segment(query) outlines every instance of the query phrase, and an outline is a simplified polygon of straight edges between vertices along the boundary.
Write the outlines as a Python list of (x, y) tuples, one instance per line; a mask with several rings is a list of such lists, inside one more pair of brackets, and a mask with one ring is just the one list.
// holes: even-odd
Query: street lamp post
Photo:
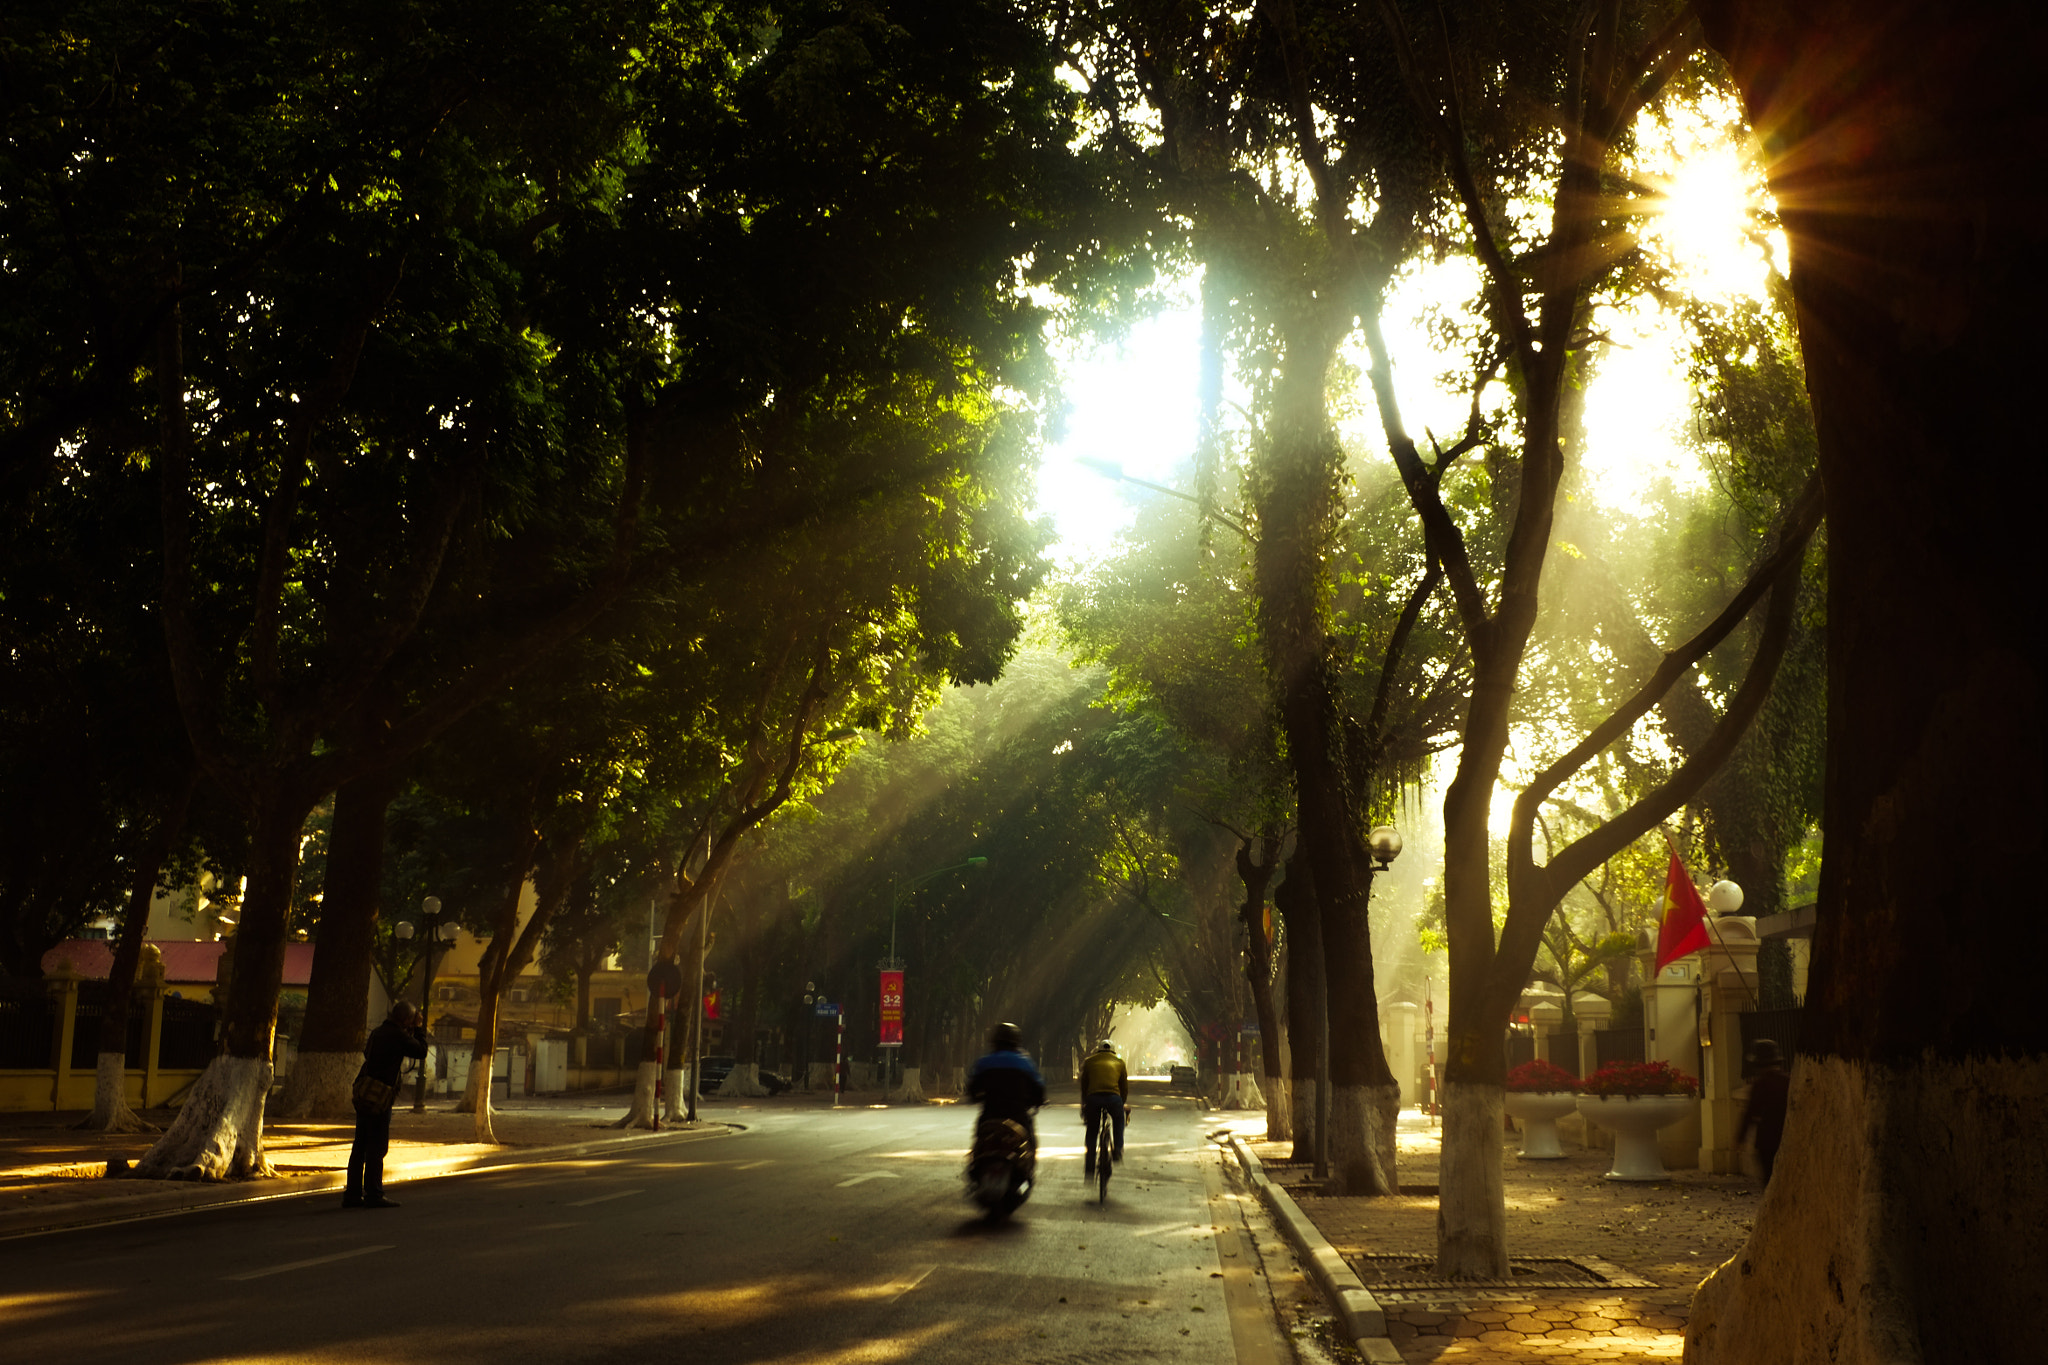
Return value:
[[(879, 966), (882, 971), (902, 972), (904, 965), (897, 953), (897, 922), (900, 905), (904, 897), (935, 878), (949, 872), (986, 866), (986, 857), (975, 856), (958, 863), (931, 870), (908, 881), (892, 884), (889, 954)], [(894, 1046), (900, 1059), (900, 1042)]]
[[(435, 966), (435, 953), (450, 946), (459, 932), (456, 923), (441, 921), (442, 902), (436, 895), (423, 898), (421, 907), (420, 926), (425, 964), (421, 993), (420, 1015), (422, 1032), (427, 1033), (430, 995)], [(423, 1058), (419, 1064), (413, 1112), (424, 1112), (429, 1060)], [(395, 936), (402, 941), (410, 941), (415, 935), (415, 927), (411, 921), (401, 921), (394, 929)]]
[[(1320, 1045), (1318, 1059), (1314, 1179), (1320, 1183), (1329, 1179), (1329, 1131), (1331, 1098), (1328, 945), (1325, 937), (1323, 972), (1317, 990), (1320, 1019)], [(1391, 826), (1379, 826), (1369, 832), (1368, 845), (1371, 857), (1377, 864), (1374, 872), (1385, 872), (1402, 850), (1402, 838)], [(1367, 889), (1368, 907), (1371, 893), (1370, 880)]]

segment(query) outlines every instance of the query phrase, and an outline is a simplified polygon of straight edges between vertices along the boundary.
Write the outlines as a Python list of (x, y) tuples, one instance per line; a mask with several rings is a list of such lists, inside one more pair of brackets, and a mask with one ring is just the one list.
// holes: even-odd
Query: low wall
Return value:
[[(95, 1098), (96, 1074), (89, 1070), (70, 1070), (64, 1073), (60, 1084), (56, 1071), (46, 1070), (0, 1070), (0, 1111), (25, 1111), (92, 1110)], [(132, 1068), (125, 1073), (126, 1098), (131, 1108), (139, 1109), (159, 1105), (190, 1086), (202, 1072), (196, 1069), (158, 1070), (145, 1096), (146, 1071)]]

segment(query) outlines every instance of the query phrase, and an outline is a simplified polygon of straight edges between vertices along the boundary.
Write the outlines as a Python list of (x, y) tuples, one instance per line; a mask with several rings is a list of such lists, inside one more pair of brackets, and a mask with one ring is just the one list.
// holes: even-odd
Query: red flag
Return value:
[(1695, 886), (1674, 851), (1669, 865), (1663, 915), (1658, 938), (1658, 948), (1653, 977), (1673, 961), (1690, 953), (1708, 947), (1710, 940), (1706, 924), (1706, 913)]

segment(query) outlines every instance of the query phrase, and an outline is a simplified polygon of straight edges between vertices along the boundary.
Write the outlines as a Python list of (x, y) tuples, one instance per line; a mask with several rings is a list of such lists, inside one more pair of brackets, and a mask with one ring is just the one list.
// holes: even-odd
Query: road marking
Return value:
[(870, 1172), (839, 1182), (837, 1187), (844, 1188), (876, 1179), (901, 1179), (900, 1175), (893, 1172)]
[(736, 1171), (748, 1171), (774, 1164), (773, 1159), (762, 1159), (735, 1167)]
[(894, 1290), (894, 1294), (889, 1294), (887, 1302), (892, 1304), (917, 1287), (938, 1267), (934, 1264), (916, 1268), (913, 1274), (891, 1282), (881, 1288), (883, 1293)]
[(266, 1267), (258, 1270), (222, 1277), (228, 1281), (247, 1281), (275, 1274), (303, 1269), (391, 1249), (392, 1245), (375, 1245), (279, 1265)]
[(640, 1194), (644, 1192), (641, 1188), (613, 1193), (582, 1200), (570, 1202), (565, 1207), (583, 1207)]

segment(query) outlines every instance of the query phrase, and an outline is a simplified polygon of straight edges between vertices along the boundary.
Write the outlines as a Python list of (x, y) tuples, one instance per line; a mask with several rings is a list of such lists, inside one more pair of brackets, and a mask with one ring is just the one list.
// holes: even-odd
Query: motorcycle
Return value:
[(984, 1210), (991, 1222), (1008, 1216), (1029, 1197), (1035, 1172), (1035, 1143), (1024, 1125), (1012, 1119), (995, 1119), (979, 1122), (966, 1173), (968, 1197)]

